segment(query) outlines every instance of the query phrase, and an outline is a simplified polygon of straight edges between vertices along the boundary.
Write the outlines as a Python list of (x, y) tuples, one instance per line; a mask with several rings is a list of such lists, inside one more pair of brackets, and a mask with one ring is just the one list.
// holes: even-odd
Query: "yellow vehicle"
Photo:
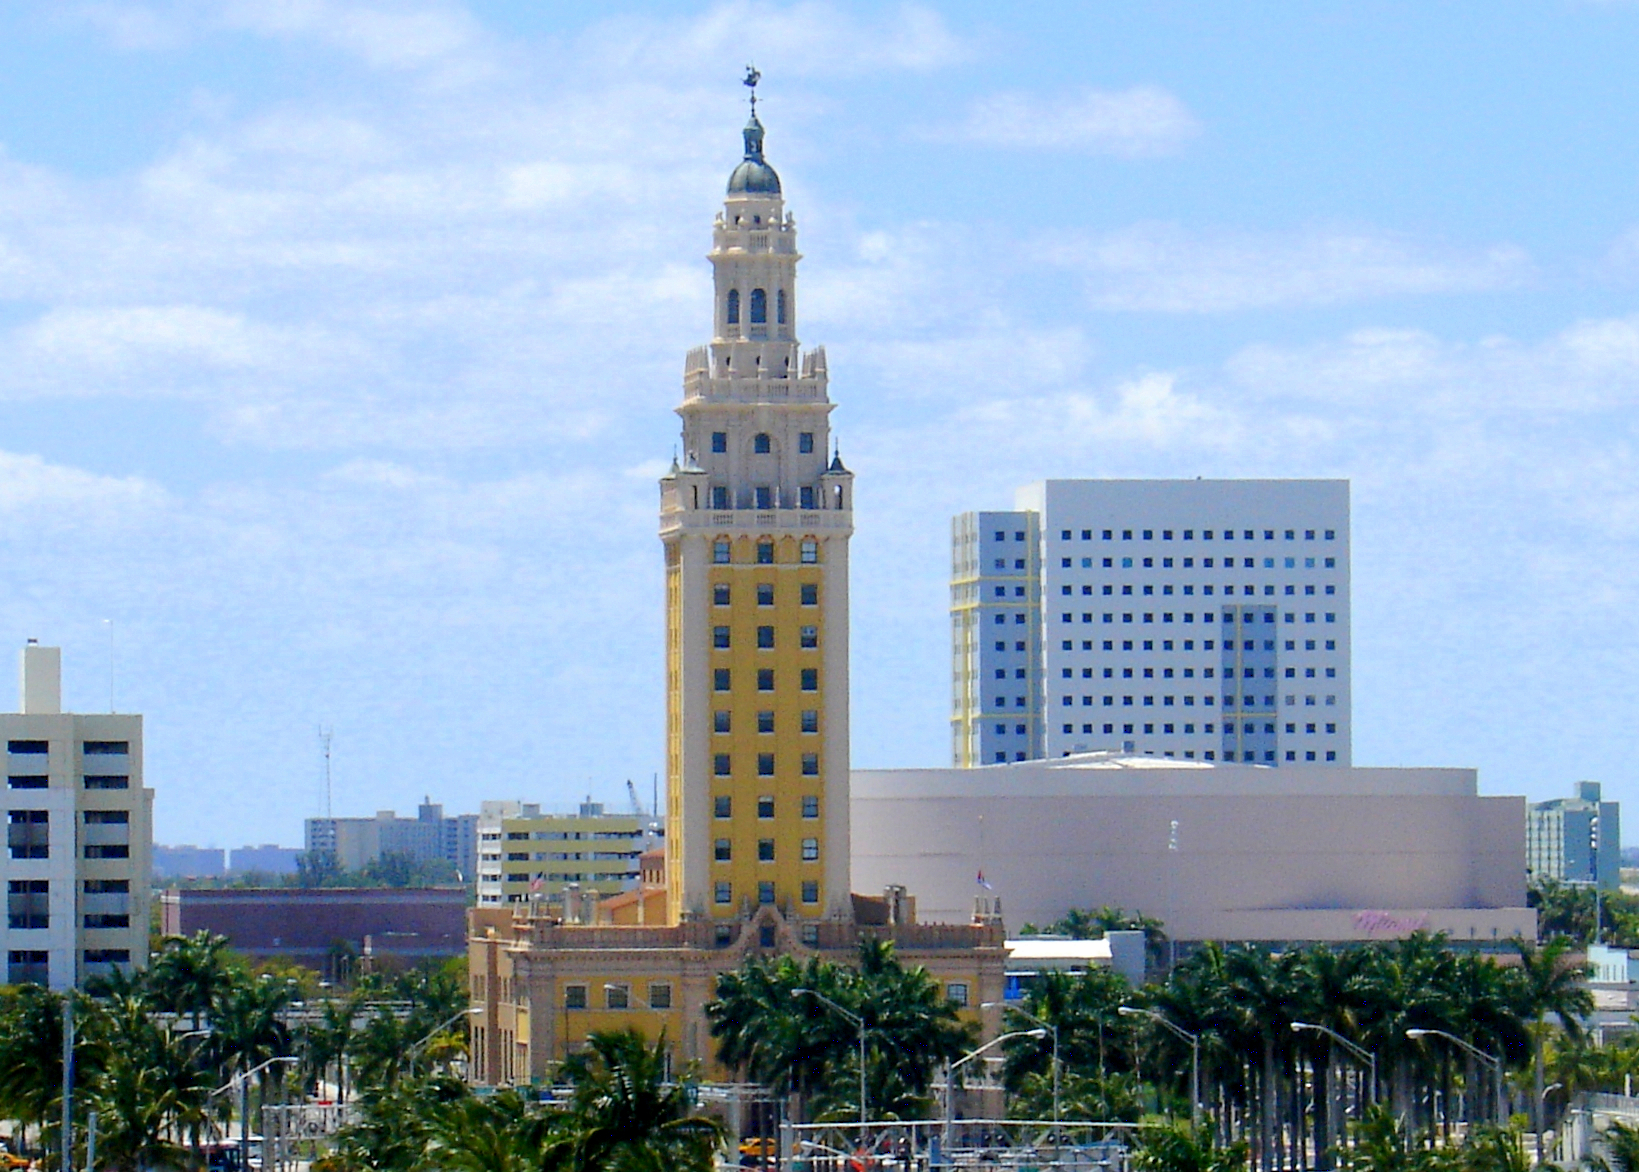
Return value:
[(0, 1172), (17, 1172), (34, 1167), (33, 1161), (14, 1154), (4, 1144), (0, 1144)]

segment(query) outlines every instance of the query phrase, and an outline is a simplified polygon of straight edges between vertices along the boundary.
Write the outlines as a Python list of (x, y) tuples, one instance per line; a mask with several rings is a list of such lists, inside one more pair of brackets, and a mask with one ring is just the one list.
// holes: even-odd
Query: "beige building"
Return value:
[(148, 961), (152, 791), (143, 787), (142, 716), (121, 714), (72, 714), (61, 711), (61, 649), (29, 642), (21, 653), (20, 712), (0, 715), (6, 747), (8, 848), (4, 863), (9, 912), (3, 928), (7, 983), (36, 982), (60, 991), (118, 967), (144, 967)]
[(626, 815), (606, 813), (602, 804), (587, 800), (572, 814), (543, 813), (537, 803), (484, 802), (478, 819), (478, 904), (485, 907), (536, 901), (557, 902), (570, 887), (596, 897), (606, 897), (637, 888), (640, 857), (649, 838), (647, 820), (635, 814)]
[(1524, 797), (1480, 797), (1474, 770), (1371, 768), (1289, 764), (1274, 768), (1102, 753), (967, 769), (855, 770), (852, 790), (854, 883), (864, 889), (894, 882), (916, 891), (927, 919), (960, 915), (980, 889), (1000, 901), (1010, 930), (1053, 922), (1071, 908), (1119, 907), (1159, 917), (1178, 940), (1337, 941), (1394, 938), (1419, 929), (1448, 932), (1456, 940), (1496, 941), (1519, 935), (1534, 938), (1536, 913), (1525, 906)]
[[(594, 1030), (631, 1025), (653, 1036), (663, 1029), (678, 1056), (718, 1078), (703, 1012), (719, 976), (751, 957), (785, 954), (851, 962), (862, 934), (890, 938), (905, 962), (926, 965), (950, 998), (970, 1011), (1002, 994), (1005, 950), (1000, 924), (962, 909), (946, 924), (917, 923), (914, 898), (897, 887), (871, 899), (851, 894), (848, 742), (848, 543), (853, 527), (853, 479), (829, 444), (827, 372), (823, 351), (803, 352), (797, 340), (796, 227), (784, 208), (779, 177), (763, 157), (763, 130), (753, 111), (713, 234), (714, 305), (712, 341), (686, 357), (681, 416), (684, 459), (662, 479), (660, 521), (666, 589), (667, 801), (665, 857), (645, 860), (640, 888), (602, 903), (576, 898), (559, 909), (537, 902), (475, 908), (468, 923), (473, 1005), (471, 1078), (488, 1085), (542, 1079)], [(479, 846), (505, 855), (506, 840)]]

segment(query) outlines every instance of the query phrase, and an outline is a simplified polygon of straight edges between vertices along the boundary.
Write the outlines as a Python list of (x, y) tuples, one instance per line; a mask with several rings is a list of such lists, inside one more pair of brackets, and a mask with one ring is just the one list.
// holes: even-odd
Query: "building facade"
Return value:
[(8, 850), (4, 864), (9, 908), (3, 936), (7, 983), (33, 982), (61, 991), (121, 967), (145, 968), (148, 958), (153, 792), (143, 786), (142, 717), (128, 714), (72, 714), (61, 711), (61, 650), (31, 642), (22, 650), (20, 712), (0, 715), (8, 760), (7, 793)]
[(152, 876), (157, 880), (212, 878), (221, 878), (227, 874), (226, 853), (222, 848), (207, 848), (188, 844), (168, 846), (155, 844), (151, 849)]
[(1603, 801), (1600, 782), (1578, 781), (1574, 797), (1532, 804), (1527, 815), (1526, 862), (1529, 877), (1534, 881), (1551, 880), (1565, 883), (1595, 885), (1604, 890), (1619, 889), (1621, 844), (1619, 803)]
[(608, 814), (601, 803), (586, 801), (575, 814), (542, 813), (538, 804), (496, 803), (503, 809), (479, 816), (483, 860), (478, 873), (477, 893), (479, 906), (559, 900), (570, 887), (602, 898), (635, 888), (639, 878), (639, 860), (648, 840), (645, 819), (637, 815)]
[(1203, 761), (1350, 764), (1349, 488), (1346, 481), (1066, 480), (1041, 482), (1019, 490), (1014, 511), (958, 515), (952, 529), (952, 760), (959, 768), (1103, 750)]
[(742, 919), (753, 906), (775, 904), (792, 917), (813, 921), (846, 913), (848, 896), (848, 544), (853, 528), (852, 476), (830, 450), (828, 374), (823, 348), (804, 353), (798, 341), (797, 224), (784, 208), (779, 178), (763, 156), (763, 128), (754, 113), (744, 132), (745, 158), (734, 171), (713, 231), (713, 340), (687, 355), (680, 415), (685, 460), (661, 481), (660, 534), (664, 549), (666, 590), (668, 845), (672, 918)]
[(358, 871), (387, 854), (403, 854), (419, 862), (447, 862), (463, 880), (470, 882), (476, 877), (478, 851), (476, 814), (445, 818), (442, 805), (425, 800), (414, 818), (400, 818), (391, 810), (378, 811), (374, 817), (309, 818), (305, 821), (304, 848), (309, 853), (332, 854), (343, 870)]
[[(925, 966), (968, 1017), (994, 1032), (1000, 1013), (979, 1016), (979, 1005), (1002, 997), (1006, 951), (999, 921), (964, 913), (950, 924), (918, 923), (914, 898), (891, 883), (873, 898), (851, 894), (848, 728), (848, 542), (853, 526), (852, 478), (829, 446), (827, 372), (823, 351), (804, 353), (796, 342), (796, 223), (783, 207), (779, 178), (763, 156), (763, 131), (754, 107), (709, 254), (715, 277), (713, 341), (686, 357), (681, 415), (684, 459), (662, 479), (660, 527), (665, 572), (668, 804), (664, 861), (646, 855), (641, 886), (590, 908), (583, 898), (478, 906), (469, 917), (469, 965), (473, 998), (471, 1079), (492, 1084), (544, 1079), (595, 1030), (628, 1027), (666, 1037), (676, 1056), (721, 1079), (703, 1012), (721, 974), (752, 958), (782, 955), (854, 964), (861, 937), (889, 938), (904, 962)], [(508, 845), (500, 816), (480, 829), (480, 869), (503, 873)]]
[(1468, 769), (1343, 767), (1297, 762), (1279, 768), (1094, 752), (983, 768), (860, 770), (853, 776), (854, 880), (861, 886), (889, 881), (915, 889), (925, 918), (959, 915), (972, 902), (980, 874), (987, 894), (1000, 902), (1009, 928), (1050, 924), (1074, 908), (1118, 907), (1160, 918), (1174, 940), (1296, 942), (1400, 938), (1414, 931), (1447, 932), (1455, 942), (1501, 943), (1518, 934), (1534, 940), (1536, 916), (1526, 902), (1523, 796), (1480, 796), (1475, 771)]

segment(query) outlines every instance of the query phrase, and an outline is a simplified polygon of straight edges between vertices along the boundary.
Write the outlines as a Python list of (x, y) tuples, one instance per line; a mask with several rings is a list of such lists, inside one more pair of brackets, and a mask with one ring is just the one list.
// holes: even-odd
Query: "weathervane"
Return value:
[(751, 91), (750, 103), (752, 116), (755, 116), (756, 99), (756, 87), (760, 81), (761, 73), (753, 66), (748, 64), (743, 82)]

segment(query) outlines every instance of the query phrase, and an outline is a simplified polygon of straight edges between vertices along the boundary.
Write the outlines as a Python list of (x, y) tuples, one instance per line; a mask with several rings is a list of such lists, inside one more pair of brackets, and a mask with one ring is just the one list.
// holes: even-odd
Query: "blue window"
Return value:
[(753, 449), (755, 454), (770, 454), (771, 450), (771, 437), (766, 433), (758, 433), (754, 436)]
[(767, 298), (765, 290), (757, 288), (751, 291), (749, 316), (751, 324), (767, 324)]
[(727, 449), (727, 432), (717, 431), (712, 433), (711, 438), (711, 451), (714, 453), (726, 453)]
[(728, 294), (725, 319), (727, 324), (738, 324), (740, 320), (740, 295), (738, 290), (730, 290)]
[(787, 324), (788, 316), (786, 292), (782, 289), (777, 292), (776, 301), (777, 310), (776, 308), (777, 323), (782, 325)]
[(814, 452), (814, 433), (810, 432), (803, 432), (799, 434), (799, 453), (808, 454)]

